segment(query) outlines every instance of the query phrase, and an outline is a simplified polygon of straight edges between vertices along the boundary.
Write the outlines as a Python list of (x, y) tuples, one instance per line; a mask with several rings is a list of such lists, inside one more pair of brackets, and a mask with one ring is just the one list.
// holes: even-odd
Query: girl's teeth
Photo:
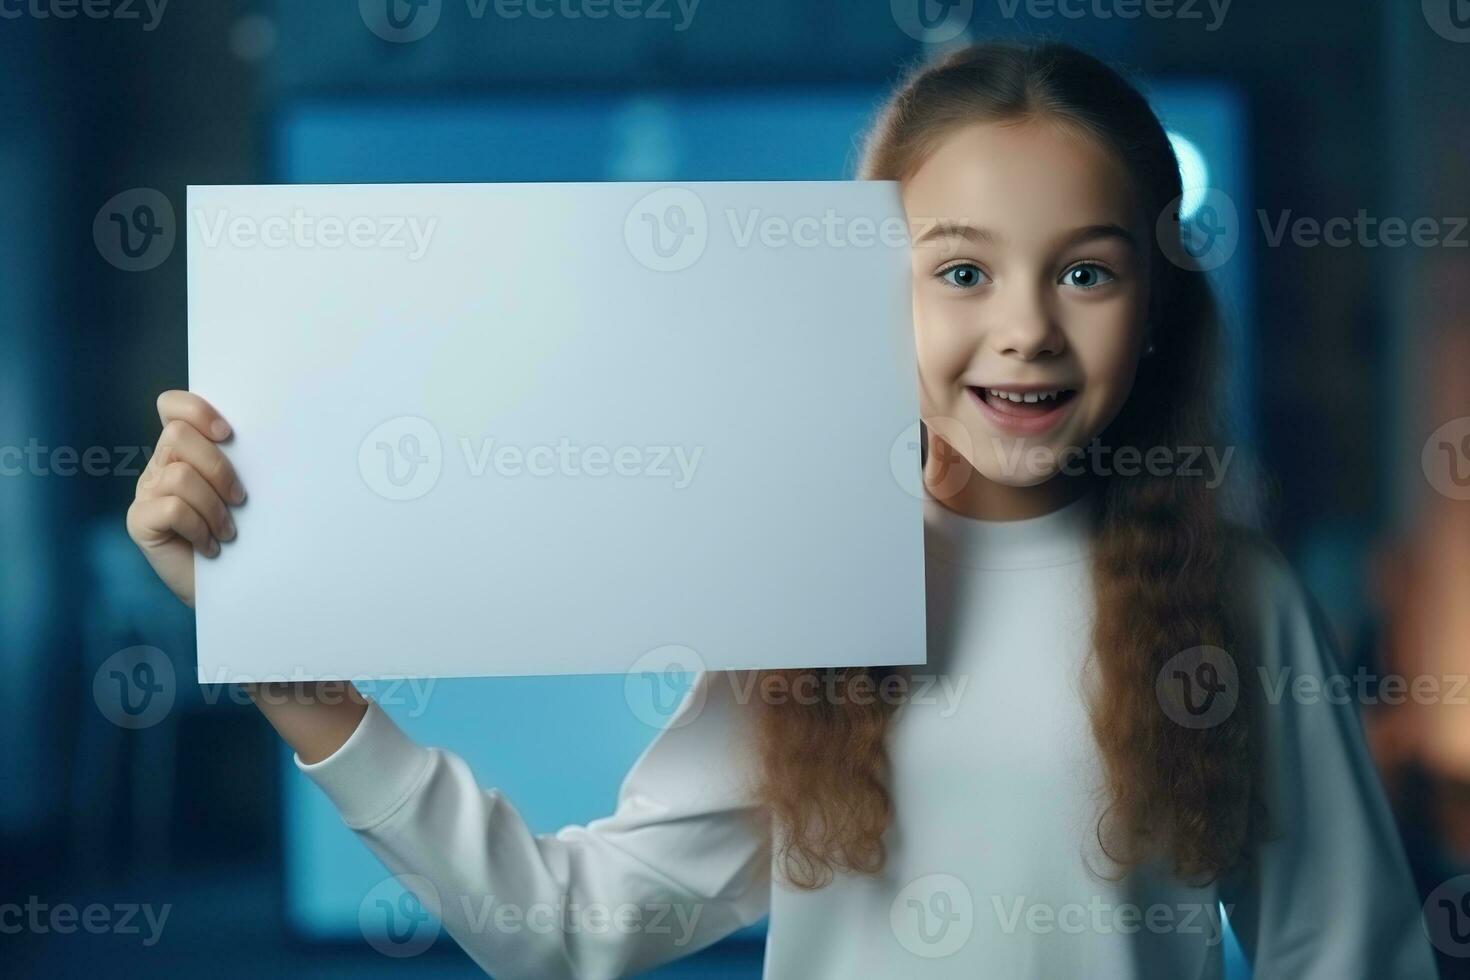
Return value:
[(1018, 393), (989, 389), (990, 395), (1018, 403), (1035, 403), (1039, 401), (1054, 399), (1068, 389), (1057, 389), (1045, 392)]

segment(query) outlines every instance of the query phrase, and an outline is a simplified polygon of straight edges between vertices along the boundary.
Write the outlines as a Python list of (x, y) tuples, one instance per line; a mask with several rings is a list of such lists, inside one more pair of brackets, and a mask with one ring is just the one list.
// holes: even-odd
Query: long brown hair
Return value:
[[(1166, 855), (1180, 877), (1210, 880), (1242, 865), (1259, 835), (1264, 815), (1255, 764), (1259, 735), (1251, 685), (1240, 684), (1236, 706), (1222, 722), (1197, 729), (1175, 723), (1155, 692), (1158, 675), (1177, 654), (1203, 646), (1226, 650), (1241, 679), (1251, 670), (1248, 651), (1237, 650), (1225, 604), (1230, 533), (1206, 479), (1183, 470), (1167, 475), (1109, 476), (1096, 480), (1092, 570), (1096, 608), (1089, 670), (1089, 710), (1105, 776), (1106, 796), (1096, 832), (1104, 853), (1124, 871), (1149, 857)], [(987, 43), (965, 47), (914, 71), (887, 101), (866, 141), (860, 177), (904, 181), (954, 128), (978, 122), (1043, 118), (1066, 124), (1107, 146), (1126, 166), (1147, 216), (1163, 215), (1182, 193), (1178, 163), (1170, 141), (1147, 101), (1127, 80), (1097, 59), (1064, 44)], [(885, 739), (897, 700), (847, 695), (858, 686), (871, 687), (902, 668), (836, 668), (764, 672), (761, 682), (817, 683), (834, 697), (813, 701), (758, 698), (759, 792), (775, 819), (778, 864), (784, 878), (798, 887), (819, 888), (837, 871), (876, 873), (884, 863), (883, 837), (895, 806), (886, 785)], [(1170, 262), (1154, 239), (1149, 317), (1155, 352), (1141, 359), (1132, 392), (1101, 439), (1111, 450), (1216, 446), (1218, 335), (1216, 305), (1204, 274)]]

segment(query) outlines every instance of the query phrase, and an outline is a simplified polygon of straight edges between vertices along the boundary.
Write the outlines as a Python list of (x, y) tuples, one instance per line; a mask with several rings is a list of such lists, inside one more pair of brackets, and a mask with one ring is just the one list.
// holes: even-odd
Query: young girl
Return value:
[[(1404, 858), (1351, 705), (1308, 692), (1335, 669), (1323, 621), (1277, 552), (1222, 521), (1207, 470), (1185, 464), (1211, 443), (1216, 316), (1204, 275), (1177, 264), (1179, 228), (1167, 219), (1181, 192), (1178, 161), (1145, 99), (1112, 70), (1068, 46), (985, 45), (960, 50), (914, 74), (892, 97), (867, 143), (862, 176), (899, 182), (913, 229), (913, 298), (923, 420), (929, 652), (925, 667), (705, 674), (626, 778), (612, 816), (539, 837), (453, 753), (418, 745), (349, 685), (345, 698), (256, 699), (350, 828), (421, 896), (475, 961), (498, 978), (627, 975), (696, 950), (769, 913), (767, 977), (1209, 978), (1223, 976), (1220, 905), (1261, 978), (1432, 977), (1435, 969)], [(159, 398), (165, 430), (127, 518), (130, 532), (169, 587), (192, 603), (192, 548), (211, 558), (235, 534), (228, 512), (245, 494), (219, 446), (229, 425), (200, 397), (175, 390)], [(926, 678), (956, 697), (892, 697)]]

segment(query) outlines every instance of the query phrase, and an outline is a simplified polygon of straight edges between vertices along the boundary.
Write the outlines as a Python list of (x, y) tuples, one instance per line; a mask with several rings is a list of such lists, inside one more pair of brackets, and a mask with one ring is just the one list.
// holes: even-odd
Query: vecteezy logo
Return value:
[(93, 697), (100, 711), (108, 720), (122, 728), (136, 730), (154, 726), (167, 715), (175, 701), (176, 681), (172, 663), (160, 648), (145, 645), (126, 648), (108, 657), (95, 672), (93, 682)]
[(942, 958), (952, 955), (964, 946), (973, 931), (974, 911), (972, 894), (962, 880), (950, 874), (931, 874), (912, 881), (894, 899), (890, 908), (890, 923), (896, 937), (905, 949), (917, 956), (928, 959)]
[(365, 483), (374, 492), (388, 500), (401, 501), (419, 498), (431, 491), (437, 483), (442, 471), (442, 448), (438, 432), (428, 420), (414, 416), (402, 416), (385, 421), (368, 433), (359, 446), (358, 466)]
[(379, 952), (394, 958), (404, 958), (420, 954), (437, 939), (441, 927), (439, 922), (440, 900), (433, 883), (421, 876), (404, 874), (384, 879), (368, 892), (359, 906), (359, 926), (367, 942)]
[[(973, 446), (968, 429), (959, 420), (947, 417), (934, 417), (923, 421), (952, 452), (946, 452), (932, 462), (936, 483), (930, 493), (940, 497), (949, 497), (961, 490), (974, 470), (968, 461), (972, 458)], [(920, 422), (915, 422), (901, 433), (891, 445), (889, 459), (891, 472), (901, 488), (913, 497), (923, 499), (926, 495), (921, 451), (923, 434)]]
[(1224, 265), (1234, 254), (1239, 244), (1240, 230), (1238, 212), (1232, 199), (1222, 191), (1214, 188), (1206, 188), (1198, 205), (1190, 215), (1182, 214), (1183, 195), (1177, 197), (1166, 206), (1156, 222), (1156, 233), (1161, 251), (1175, 266), (1192, 271), (1208, 271)]
[(362, 20), (369, 30), (383, 40), (394, 43), (407, 43), (420, 40), (433, 30), (439, 20), (442, 10), (442, 0), (359, 0), (359, 10)]
[(174, 211), (167, 197), (155, 189), (140, 187), (121, 192), (107, 201), (96, 214), (93, 225), (94, 241), (99, 252), (106, 261), (123, 271), (134, 272), (150, 270), (165, 261), (172, 252), (176, 235)]
[(1470, 42), (1470, 0), (1422, 0), (1423, 14), (1430, 27), (1443, 38), (1458, 43)]
[[(644, 653), (630, 667), (625, 678), (625, 698), (630, 709), (639, 720), (657, 730), (682, 727), (695, 719), (703, 708), (707, 695), (705, 686), (695, 686), (698, 675), (706, 669), (704, 662), (697, 652), (686, 646), (674, 644), (659, 647)], [(692, 689), (692, 701), (680, 711)]]
[(891, 0), (890, 7), (893, 18), (898, 27), (915, 40), (926, 43), (943, 44), (956, 38), (968, 28), (973, 16), (973, 0)]
[(1453, 419), (1436, 429), (1426, 441), (1421, 456), (1421, 464), (1427, 480), (1436, 491), (1448, 498), (1458, 500), (1470, 500), (1470, 416)]
[(1437, 949), (1449, 956), (1460, 958), (1470, 957), (1470, 875), (1460, 875), (1441, 884), (1430, 893), (1423, 906), (1423, 925), (1431, 941)]
[(1229, 718), (1239, 700), (1239, 686), (1238, 673), (1233, 658), (1223, 649), (1211, 646), (1197, 646), (1184, 651), (1171, 658), (1156, 676), (1156, 695), (1166, 715), (1182, 727), (1197, 729), (1213, 727)]
[(647, 269), (660, 272), (673, 272), (689, 268), (702, 256), (708, 241), (708, 220), (703, 202), (692, 190), (680, 187), (665, 187), (647, 194), (636, 202), (626, 215), (624, 229), (625, 242), (632, 256)]

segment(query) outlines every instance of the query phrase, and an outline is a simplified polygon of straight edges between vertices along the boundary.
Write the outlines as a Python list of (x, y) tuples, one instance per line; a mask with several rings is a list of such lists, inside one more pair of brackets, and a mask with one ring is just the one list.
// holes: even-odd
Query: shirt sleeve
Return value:
[[(372, 700), (358, 728), (332, 756), (313, 764), (294, 763), (324, 791), (344, 820), (394, 875), (415, 875), (432, 885), (433, 910), (446, 930), (481, 968), (499, 978), (612, 977), (638, 972), (695, 951), (766, 914), (770, 898), (769, 820), (749, 790), (746, 739), (732, 684), (717, 681), (725, 675), (700, 674), (678, 710), (624, 778), (613, 815), (551, 834), (533, 835), (511, 803), (495, 790), (481, 787), (466, 762), (450, 752), (417, 744)], [(513, 907), (520, 919), (496, 921), (496, 907)], [(556, 771), (547, 778), (576, 779), (574, 771)]]
[(1229, 921), (1257, 977), (1320, 980), (1354, 977), (1430, 980), (1438, 975), (1399, 833), (1366, 744), (1357, 707), (1359, 696), (1355, 679), (1341, 673), (1327, 620), (1280, 555), (1262, 544), (1241, 587), (1249, 592), (1255, 614), (1241, 634), (1256, 641), (1255, 678), (1262, 696), (1265, 742), (1264, 788), (1269, 836), (1250, 867), (1221, 881), (1220, 895)]

